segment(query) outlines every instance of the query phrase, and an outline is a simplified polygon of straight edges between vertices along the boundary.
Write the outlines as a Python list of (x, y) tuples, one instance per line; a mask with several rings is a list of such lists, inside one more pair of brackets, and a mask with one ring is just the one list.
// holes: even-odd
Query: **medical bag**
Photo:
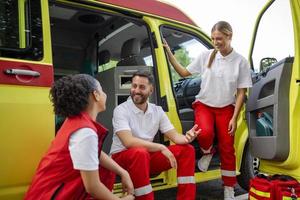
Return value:
[(292, 177), (290, 176), (283, 175), (279, 175), (267, 176), (262, 174), (258, 174), (258, 175), (251, 179), (250, 182), (249, 196), (249, 200), (300, 200), (300, 185), (298, 181)]

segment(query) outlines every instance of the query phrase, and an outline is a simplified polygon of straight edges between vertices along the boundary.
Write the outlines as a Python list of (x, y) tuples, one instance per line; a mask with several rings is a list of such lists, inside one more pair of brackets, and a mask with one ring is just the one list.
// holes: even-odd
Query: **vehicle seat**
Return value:
[(98, 58), (98, 65), (102, 65), (108, 63), (110, 61), (111, 55), (109, 51), (108, 50), (104, 50), (100, 52), (99, 51)]
[(139, 40), (135, 38), (131, 38), (133, 39), (130, 39), (125, 42), (124, 43), (121, 49), (121, 59), (117, 64), (117, 66), (134, 66), (141, 65), (145, 66), (146, 65), (144, 60), (143, 59), (139, 54), (140, 54), (141, 45)]

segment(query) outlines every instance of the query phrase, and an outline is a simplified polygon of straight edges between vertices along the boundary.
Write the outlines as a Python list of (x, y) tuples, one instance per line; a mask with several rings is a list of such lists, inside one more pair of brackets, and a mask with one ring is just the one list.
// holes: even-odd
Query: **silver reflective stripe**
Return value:
[(178, 177), (177, 180), (178, 184), (188, 184), (193, 183), (191, 184), (195, 183), (195, 179), (194, 176), (186, 176), (182, 177)]
[(221, 172), (222, 176), (235, 177), (236, 176), (236, 172), (234, 171), (225, 170), (221, 170)]
[(152, 192), (152, 187), (150, 183), (149, 185), (148, 185), (141, 187), (137, 188), (134, 190), (135, 194), (135, 196), (140, 196), (145, 195)]

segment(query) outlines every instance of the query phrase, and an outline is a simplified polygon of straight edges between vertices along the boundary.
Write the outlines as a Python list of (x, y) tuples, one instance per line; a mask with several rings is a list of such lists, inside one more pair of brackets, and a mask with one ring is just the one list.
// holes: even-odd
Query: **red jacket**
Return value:
[(85, 199), (88, 195), (86, 192), (81, 178), (80, 171), (73, 169), (73, 165), (68, 147), (69, 145), (69, 139), (72, 133), (81, 128), (91, 128), (98, 134), (99, 158), (102, 147), (102, 144), (107, 132), (105, 128), (91, 119), (87, 113), (81, 113), (80, 115), (67, 118), (58, 132), (46, 154), (42, 159), (39, 164), (36, 174), (33, 179), (32, 183), (25, 197), (25, 200), (39, 200), (62, 199), (66, 200), (73, 199)]

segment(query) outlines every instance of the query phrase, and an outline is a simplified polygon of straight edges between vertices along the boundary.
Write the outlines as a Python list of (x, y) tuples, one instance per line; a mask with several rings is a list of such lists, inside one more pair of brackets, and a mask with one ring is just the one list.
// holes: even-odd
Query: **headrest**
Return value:
[(108, 50), (105, 50), (101, 51), (98, 55), (99, 63), (97, 64), (101, 65), (105, 64), (109, 62), (111, 57), (110, 52)]
[(141, 46), (139, 40), (135, 38), (131, 38), (133, 39), (130, 39), (125, 42), (124, 43), (121, 50), (121, 59), (128, 57), (132, 55), (137, 55), (141, 52), (140, 51)]

